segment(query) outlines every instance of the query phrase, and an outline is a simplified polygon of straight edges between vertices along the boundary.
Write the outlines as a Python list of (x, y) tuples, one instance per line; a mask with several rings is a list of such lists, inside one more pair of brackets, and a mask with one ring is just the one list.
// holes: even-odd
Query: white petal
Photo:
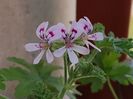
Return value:
[(48, 22), (44, 22), (40, 24), (37, 28), (36, 33), (37, 37), (41, 39), (41, 40), (45, 40), (45, 33), (48, 26)]
[(93, 44), (92, 43), (88, 41), (88, 44), (99, 51), (100, 53), (101, 51), (101, 50)]
[(88, 35), (88, 39), (91, 40), (99, 41), (104, 39), (104, 37), (103, 33), (99, 32), (96, 33)]
[(93, 28), (93, 27), (90, 21), (87, 17), (83, 17), (85, 18), (81, 18), (78, 22), (78, 24), (81, 28), (82, 32), (87, 34), (91, 32), (92, 32)]
[(31, 52), (36, 51), (42, 49), (39, 47), (39, 43), (29, 43), (24, 46), (26, 51)]
[(73, 45), (73, 50), (81, 54), (85, 55), (89, 54), (90, 50), (88, 48), (81, 46), (77, 45)]
[(78, 63), (79, 62), (78, 59), (77, 55), (76, 55), (72, 49), (67, 49), (67, 52), (71, 63), (74, 64)]
[(38, 64), (44, 54), (45, 50), (42, 50), (38, 56), (34, 59), (33, 64)]
[(64, 25), (65, 24), (59, 23), (58, 24), (53, 26), (48, 29), (47, 34), (47, 39), (49, 39), (49, 42), (52, 42), (56, 40), (60, 39), (65, 36), (66, 38), (66, 29)]
[(82, 33), (81, 29), (80, 28), (80, 27), (76, 21), (73, 21), (71, 26), (70, 33), (71, 33), (70, 36), (72, 39), (72, 40), (76, 40)]
[(46, 59), (48, 63), (49, 63), (53, 62), (54, 58), (54, 57), (51, 51), (49, 50), (51, 49), (47, 49), (46, 54)]
[(57, 24), (59, 31), (59, 32), (62, 36), (62, 38), (65, 38), (67, 34), (68, 31), (67, 30), (64, 24), (60, 23)]
[(63, 47), (62, 47), (54, 51), (54, 53), (53, 53), (55, 57), (60, 57), (64, 55), (62, 54), (64, 54), (66, 50), (65, 46)]

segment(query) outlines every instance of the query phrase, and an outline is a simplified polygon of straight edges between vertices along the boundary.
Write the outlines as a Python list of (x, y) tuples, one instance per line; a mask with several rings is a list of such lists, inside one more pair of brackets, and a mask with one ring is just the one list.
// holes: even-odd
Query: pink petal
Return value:
[(33, 64), (38, 64), (44, 54), (45, 50), (42, 50), (38, 56), (34, 59)]
[(101, 50), (93, 44), (91, 42), (87, 41), (86, 43), (88, 43), (88, 45), (89, 45), (96, 49), (100, 52), (101, 52)]
[(51, 49), (47, 49), (46, 54), (46, 59), (48, 63), (52, 63), (54, 59), (54, 57), (51, 51), (49, 50)]
[(79, 61), (77, 56), (72, 49), (67, 49), (67, 52), (71, 63), (73, 64), (77, 64)]
[(41, 40), (45, 40), (45, 33), (48, 26), (48, 22), (44, 22), (40, 24), (37, 28), (36, 33), (37, 37), (41, 39)]
[(62, 38), (66, 38), (67, 32), (68, 32), (64, 24), (60, 23), (57, 24), (59, 31), (60, 35), (61, 33)]
[(77, 45), (73, 45), (73, 50), (81, 54), (85, 55), (89, 54), (90, 50), (88, 48), (81, 46)]
[(62, 54), (64, 54), (66, 50), (65, 46), (63, 47), (62, 47), (54, 51), (54, 53), (53, 53), (55, 57), (60, 57), (64, 55)]
[(29, 43), (24, 46), (26, 50), (26, 51), (31, 52), (36, 51), (41, 49), (39, 43)]
[(50, 43), (61, 38), (61, 34), (60, 31), (59, 33), (60, 29), (58, 25), (55, 25), (51, 27), (47, 30), (46, 37)]
[(88, 40), (90, 40), (99, 41), (104, 39), (104, 37), (103, 33), (99, 32), (96, 33), (88, 35)]
[(73, 41), (77, 39), (81, 34), (82, 33), (80, 28), (77, 22), (75, 21), (73, 21), (71, 27), (70, 32), (70, 34), (71, 32), (70, 37)]
[(79, 25), (82, 31), (82, 32), (87, 34), (91, 32), (92, 32), (93, 28), (93, 27), (90, 21), (87, 17), (83, 17), (85, 18), (81, 18), (78, 22), (78, 26)]

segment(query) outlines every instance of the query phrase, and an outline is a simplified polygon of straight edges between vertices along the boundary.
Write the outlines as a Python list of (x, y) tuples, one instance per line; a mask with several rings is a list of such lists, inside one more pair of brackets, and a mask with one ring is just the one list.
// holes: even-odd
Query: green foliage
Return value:
[[(131, 57), (133, 57), (133, 51), (131, 50), (133, 47), (133, 39), (121, 38), (116, 38), (113, 32), (110, 32), (105, 38), (103, 41), (95, 42), (94, 42), (96, 45), (98, 47), (103, 51), (99, 53), (95, 50), (91, 51), (91, 53), (90, 54), (86, 56), (81, 58), (80, 61), (80, 63), (75, 67), (79, 68), (79, 75), (85, 76), (83, 75), (90, 76), (90, 78), (85, 78), (80, 80), (81, 83), (84, 84), (91, 84), (91, 90), (92, 92), (96, 92), (103, 88), (103, 87), (106, 82), (108, 78), (114, 81), (116, 81), (120, 83), (121, 84), (126, 85), (133, 84), (133, 68), (126, 63), (122, 62), (119, 61), (120, 56), (123, 54), (125, 54)], [(99, 32), (97, 31), (104, 32), (105, 30), (105, 29), (103, 25), (99, 23), (94, 25), (94, 29), (93, 32)]]
[[(55, 77), (50, 76), (52, 75), (50, 74), (55, 70), (60, 69), (56, 66), (53, 66), (49, 64), (47, 64), (42, 61), (39, 64), (35, 65), (27, 63), (25, 60), (18, 58), (14, 57), (10, 57), (10, 58), (7, 59), (9, 60), (16, 63), (20, 65), (20, 67), (12, 67), (0, 69), (0, 74), (4, 76), (6, 81), (10, 81), (14, 80), (19, 81), (19, 84), (17, 85), (15, 95), (17, 99), (26, 98), (26, 97), (31, 95), (31, 97), (33, 93), (37, 91), (32, 91), (35, 89), (37, 89), (37, 85), (40, 81), (42, 85), (44, 84), (47, 86), (45, 87), (52, 88), (48, 90), (54, 89), (54, 91), (58, 92), (59, 88), (58, 89), (59, 79)], [(43, 98), (38, 98), (41, 96), (37, 96), (39, 97), (35, 99), (45, 99)], [(54, 84), (51, 82), (55, 82)]]
[(6, 87), (4, 82), (5, 80), (4, 76), (0, 75), (0, 91), (5, 90), (5, 86)]
[(0, 99), (10, 99), (8, 97), (1, 95), (0, 94)]

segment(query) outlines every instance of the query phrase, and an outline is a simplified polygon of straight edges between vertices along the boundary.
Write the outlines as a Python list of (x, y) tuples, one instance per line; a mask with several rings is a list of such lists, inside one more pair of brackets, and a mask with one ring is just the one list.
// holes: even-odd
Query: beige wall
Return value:
[[(52, 24), (55, 24), (59, 22), (63, 22), (67, 24), (68, 26), (69, 21), (75, 19), (75, 12), (76, 6), (75, 8), (76, 2), (76, 0), (0, 0), (0, 67), (4, 67), (9, 66), (9, 62), (6, 61), (6, 57), (11, 56), (15, 56), (28, 59), (28, 61), (32, 62), (33, 56), (36, 56), (29, 53), (25, 52), (24, 48), (24, 44), (28, 43), (29, 42), (38, 41), (35, 34), (36, 27), (43, 21), (48, 21)], [(11, 89), (12, 91), (14, 87), (14, 83), (13, 82), (8, 90), (7, 88), (6, 94), (11, 97), (12, 96)]]

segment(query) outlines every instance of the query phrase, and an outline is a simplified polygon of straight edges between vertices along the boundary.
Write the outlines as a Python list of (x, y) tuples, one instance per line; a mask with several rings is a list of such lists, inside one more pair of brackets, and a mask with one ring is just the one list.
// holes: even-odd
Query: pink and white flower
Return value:
[(87, 17), (83, 17), (85, 18), (81, 18), (78, 22), (79, 27), (80, 27), (83, 34), (81, 36), (82, 39), (88, 48), (89, 48), (89, 45), (101, 52), (101, 50), (94, 45), (94, 44), (89, 41), (90, 40), (95, 41), (99, 41), (104, 39), (104, 37), (103, 33), (99, 32), (98, 32), (91, 34), (92, 30), (93, 32), (93, 27), (90, 21)]
[(39, 39), (41, 39), (41, 42), (39, 43), (29, 43), (25, 45), (25, 47), (26, 51), (31, 52), (40, 50), (40, 54), (34, 59), (33, 64), (38, 64), (41, 59), (45, 53), (45, 56), (48, 63), (51, 63), (54, 59), (54, 57), (50, 49), (51, 45), (51, 43), (60, 38), (61, 36), (59, 33), (58, 24), (51, 27), (47, 30), (48, 24), (48, 22), (44, 22), (42, 23), (37, 27), (36, 34)]
[(66, 45), (54, 51), (54, 53), (53, 53), (55, 57), (59, 57), (63, 56), (64, 53), (67, 52), (69, 59), (72, 64), (75, 64), (79, 62), (77, 61), (79, 61), (77, 56), (75, 52), (85, 55), (90, 53), (88, 52), (90, 52), (88, 48), (78, 45), (74, 44), (74, 41), (79, 37), (80, 37), (82, 32), (81, 31), (78, 24), (76, 23), (78, 22), (73, 21), (70, 30), (71, 31), (67, 31), (67, 30), (63, 24), (61, 23), (59, 24), (60, 30), (61, 35), (62, 33), (62, 40), (63, 40), (65, 44)]

